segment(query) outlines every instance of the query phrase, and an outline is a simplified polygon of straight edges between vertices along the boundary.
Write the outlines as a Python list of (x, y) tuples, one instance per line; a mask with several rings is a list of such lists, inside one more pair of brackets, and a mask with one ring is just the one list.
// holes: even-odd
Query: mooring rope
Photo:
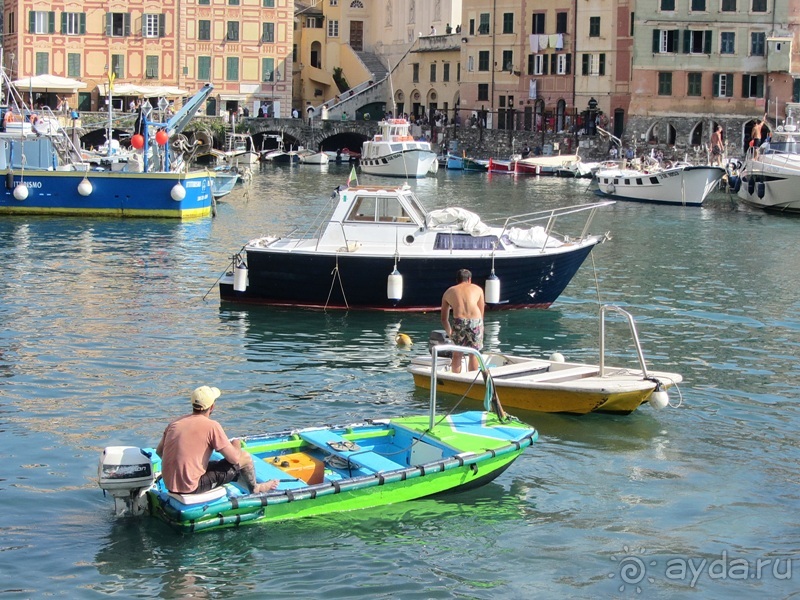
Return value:
[(333, 277), (332, 278), (331, 287), (330, 287), (328, 296), (325, 304), (324, 309), (327, 310), (331, 297), (335, 282), (338, 279), (341, 292), (344, 300), (345, 308), (349, 309), (349, 305), (347, 301), (346, 296), (340, 274), (338, 262), (338, 253), (336, 256), (336, 265), (331, 273)]

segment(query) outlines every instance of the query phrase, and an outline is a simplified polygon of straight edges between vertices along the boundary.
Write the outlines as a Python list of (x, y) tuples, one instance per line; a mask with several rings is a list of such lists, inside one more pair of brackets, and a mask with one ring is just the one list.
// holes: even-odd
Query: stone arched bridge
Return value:
[[(307, 148), (332, 150), (347, 148), (360, 152), (363, 141), (370, 139), (379, 131), (377, 121), (312, 120), (310, 126), (307, 119), (275, 118), (262, 118), (248, 117), (241, 120), (239, 131), (243, 128), (252, 135), (257, 147), (261, 148), (262, 139), (268, 135), (278, 135), (282, 137), (287, 148), (302, 146)], [(96, 113), (82, 113), (81, 140), (98, 146), (105, 140), (108, 114)], [(115, 138), (117, 131), (125, 132), (132, 130), (135, 115), (124, 113), (115, 118)], [(195, 118), (199, 122), (222, 122), (223, 117), (212, 117), (200, 116)]]
[(378, 132), (377, 121), (360, 121), (322, 120), (314, 119), (309, 123), (308, 119), (245, 118), (243, 122), (244, 126), (257, 142), (266, 135), (282, 135), (286, 145), (301, 145), (307, 148), (316, 149), (322, 148), (331, 150), (347, 147), (351, 149), (360, 151), (363, 141), (370, 139)]

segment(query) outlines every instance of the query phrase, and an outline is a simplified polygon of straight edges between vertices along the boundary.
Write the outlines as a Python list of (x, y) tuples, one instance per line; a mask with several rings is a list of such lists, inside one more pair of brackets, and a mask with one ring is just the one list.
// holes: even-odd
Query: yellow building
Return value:
[[(421, 107), (430, 105), (436, 85), (416, 90), (419, 97), (413, 100), (408, 95), (412, 93), (410, 65), (421, 59), (412, 52), (429, 49), (428, 39), (446, 35), (448, 28), (454, 32), (461, 16), (461, 0), (300, 0), (296, 2), (295, 23), (296, 28), (294, 86), (296, 104), (319, 106), (324, 103), (331, 108), (331, 118), (338, 118), (340, 111), (347, 109), (351, 116), (370, 110), (379, 102), (391, 110), (392, 88), (397, 92), (400, 87), (406, 112), (410, 112), (412, 101)], [(456, 80), (456, 58), (452, 63), (451, 87)], [(361, 97), (351, 102), (343, 102), (350, 97), (349, 90)], [(445, 91), (450, 98), (446, 102), (452, 105), (456, 92)], [(340, 94), (340, 85), (348, 91)], [(370, 81), (376, 84), (370, 92)], [(391, 81), (385, 79), (391, 71)]]

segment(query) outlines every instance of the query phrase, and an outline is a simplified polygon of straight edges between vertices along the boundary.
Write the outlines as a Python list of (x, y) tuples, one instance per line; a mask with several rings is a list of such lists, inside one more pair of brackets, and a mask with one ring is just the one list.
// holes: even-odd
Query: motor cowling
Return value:
[(129, 446), (111, 446), (105, 448), (101, 456), (98, 467), (98, 482), (100, 487), (114, 498), (116, 514), (120, 516), (126, 514), (136, 515), (141, 514), (145, 511), (147, 506), (145, 494), (154, 482), (154, 475), (151, 457), (140, 448)]
[[(433, 354), (434, 347), (438, 345), (451, 344), (452, 342), (445, 330), (441, 329), (432, 330), (429, 336), (429, 340), (428, 345), (429, 349), (429, 353)], [(451, 352), (441, 353), (440, 356), (453, 357)]]

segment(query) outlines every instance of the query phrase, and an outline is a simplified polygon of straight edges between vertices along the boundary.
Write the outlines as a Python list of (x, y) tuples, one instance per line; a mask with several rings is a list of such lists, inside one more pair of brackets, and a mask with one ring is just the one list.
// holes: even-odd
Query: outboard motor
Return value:
[[(436, 330), (432, 330), (429, 337), (429, 353), (433, 354), (433, 348), (438, 345), (449, 344), (453, 342), (442, 328)], [(441, 353), (440, 356), (449, 357), (453, 357), (451, 352)]]
[(105, 448), (101, 457), (98, 467), (99, 486), (106, 492), (110, 493), (114, 499), (116, 516), (122, 516), (127, 514), (134, 515), (144, 514), (147, 508), (146, 492), (154, 482), (153, 467), (151, 457), (140, 448), (128, 446), (111, 446)]

